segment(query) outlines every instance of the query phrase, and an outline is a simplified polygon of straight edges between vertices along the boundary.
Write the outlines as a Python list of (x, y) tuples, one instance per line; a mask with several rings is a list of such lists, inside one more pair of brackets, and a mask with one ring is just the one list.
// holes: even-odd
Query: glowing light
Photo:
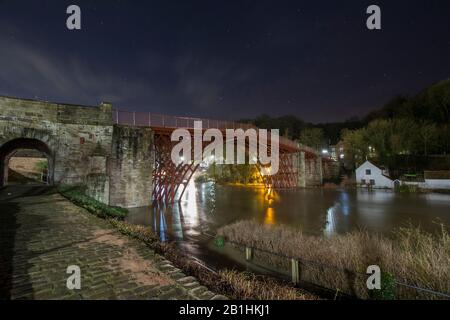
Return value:
[(327, 216), (326, 225), (324, 231), (325, 235), (330, 236), (336, 233), (336, 226), (335, 215), (336, 205), (333, 205), (335, 206), (329, 208), (327, 211)]
[(270, 208), (267, 208), (264, 220), (264, 224), (269, 225), (273, 225), (275, 222), (274, 213), (274, 209), (272, 207), (268, 207)]
[(190, 227), (185, 233), (189, 235), (198, 235), (199, 233), (196, 227), (198, 227), (200, 223), (199, 210), (197, 203), (197, 193), (196, 186), (192, 178), (188, 184), (184, 195), (182, 200), (183, 202), (183, 216), (185, 225)]
[(328, 154), (328, 150), (324, 149), (322, 151), (323, 154)]

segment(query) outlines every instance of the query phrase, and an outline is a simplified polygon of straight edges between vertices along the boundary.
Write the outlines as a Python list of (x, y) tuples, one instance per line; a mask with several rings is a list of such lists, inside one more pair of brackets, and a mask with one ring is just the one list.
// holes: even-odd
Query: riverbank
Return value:
[[(344, 235), (338, 235), (331, 237), (319, 237), (306, 235), (295, 229), (284, 226), (272, 226), (262, 225), (253, 221), (242, 221), (219, 229), (218, 234), (224, 236), (226, 240), (237, 244), (256, 249), (252, 254), (266, 263), (282, 270), (290, 269), (291, 258), (300, 260), (301, 280), (310, 283), (336, 291), (346, 292), (359, 298), (367, 299), (372, 297), (366, 288), (367, 267), (371, 265), (378, 265), (381, 269), (387, 284), (402, 283), (450, 295), (450, 286), (448, 282), (450, 271), (448, 267), (450, 263), (450, 239), (447, 230), (443, 228), (441, 234), (433, 235), (424, 232), (416, 228), (401, 228), (393, 234), (391, 238), (369, 233), (362, 231), (357, 231)], [(438, 299), (443, 297), (407, 287), (395, 284), (395, 290), (388, 294), (399, 299)]]
[[(0, 246), (2, 250), (0, 257), (0, 300), (31, 299), (36, 300), (59, 299), (87, 299), (91, 300), (120, 299), (216, 299), (225, 298), (212, 292), (174, 266), (166, 259), (152, 250), (142, 242), (124, 235), (111, 225), (109, 220), (100, 218), (75, 205), (57, 193), (54, 188), (30, 186), (12, 186), (0, 189)], [(78, 267), (80, 274), (80, 288), (71, 290), (67, 286), (67, 280), (72, 274), (67, 272), (69, 266)]]
[[(61, 193), (67, 198), (77, 204), (87, 209), (92, 213), (101, 218), (105, 219), (115, 228), (123, 234), (129, 237), (142, 242), (152, 251), (163, 256), (178, 269), (200, 283), (202, 290), (206, 290), (207, 287), (220, 295), (215, 297), (227, 297), (238, 300), (308, 300), (317, 299), (317, 297), (295, 287), (288, 283), (282, 283), (268, 277), (256, 276), (250, 273), (239, 272), (232, 270), (221, 270), (217, 273), (181, 252), (177, 246), (173, 243), (166, 243), (160, 242), (156, 234), (147, 227), (143, 226), (130, 224), (122, 220), (126, 214), (124, 209), (112, 208), (104, 205), (84, 195), (80, 188), (60, 188)], [(193, 287), (193, 291), (201, 290)], [(119, 210), (120, 215), (116, 214)]]

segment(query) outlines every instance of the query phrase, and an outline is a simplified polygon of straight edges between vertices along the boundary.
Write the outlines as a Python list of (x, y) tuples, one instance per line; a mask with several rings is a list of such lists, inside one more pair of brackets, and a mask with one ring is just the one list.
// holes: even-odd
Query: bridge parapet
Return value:
[(107, 125), (112, 126), (112, 112), (111, 105), (103, 103), (98, 106), (89, 106), (66, 104), (15, 98), (0, 96), (0, 120), (25, 122), (29, 125), (41, 126), (46, 123), (59, 123), (72, 124), (95, 125)]
[[(259, 128), (251, 124), (231, 121), (227, 121), (192, 117), (185, 117), (157, 114), (146, 112), (137, 112), (114, 109), (113, 112), (113, 121), (117, 124), (135, 126), (159, 128), (174, 129), (179, 128), (194, 129), (194, 123), (197, 121), (201, 121), (203, 130), (210, 129), (217, 129), (221, 130), (232, 129), (244, 129), (242, 130), (253, 129), (258, 130)], [(299, 145), (297, 142), (284, 137), (280, 136), (279, 140), (281, 145), (295, 150), (299, 150)]]

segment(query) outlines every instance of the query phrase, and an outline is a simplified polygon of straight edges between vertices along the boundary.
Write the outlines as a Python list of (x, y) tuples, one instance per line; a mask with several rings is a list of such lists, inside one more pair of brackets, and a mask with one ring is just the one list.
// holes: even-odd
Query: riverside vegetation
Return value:
[(249, 299), (254, 300), (308, 300), (317, 299), (317, 297), (294, 287), (288, 283), (283, 283), (267, 277), (259, 276), (249, 273), (239, 272), (232, 270), (223, 270), (215, 272), (201, 265), (181, 252), (174, 243), (164, 243), (160, 242), (156, 234), (147, 227), (138, 225), (130, 224), (122, 220), (128, 215), (128, 210), (121, 208), (108, 206), (86, 195), (85, 192), (86, 188), (82, 186), (74, 187), (62, 186), (57, 189), (62, 195), (75, 204), (86, 209), (91, 213), (99, 217), (107, 220), (121, 233), (144, 242), (149, 248), (162, 255), (170, 261), (174, 265), (187, 274), (196, 277), (200, 283), (215, 291), (232, 299), (243, 300)]
[[(345, 292), (360, 298), (370, 298), (366, 288), (366, 266), (377, 264), (388, 275), (393, 277), (396, 281), (448, 294), (450, 290), (450, 269), (450, 238), (444, 226), (440, 235), (431, 235), (417, 228), (400, 228), (389, 238), (362, 231), (326, 238), (306, 235), (296, 229), (285, 226), (272, 226), (262, 225), (252, 221), (242, 221), (219, 229), (218, 233), (230, 241), (262, 250), (254, 252), (256, 257), (278, 268), (289, 270), (289, 260), (262, 251), (268, 251), (299, 259), (301, 263), (301, 277), (304, 281), (337, 291)], [(317, 297), (297, 288), (290, 284), (267, 277), (233, 270), (224, 270), (214, 272), (201, 265), (181, 252), (174, 243), (161, 243), (156, 234), (147, 227), (129, 224), (123, 220), (129, 212), (125, 209), (107, 206), (85, 195), (83, 187), (60, 187), (59, 192), (73, 202), (101, 218), (107, 219), (114, 227), (124, 234), (144, 242), (151, 249), (164, 256), (184, 272), (197, 278), (199, 282), (217, 292), (233, 299), (294, 300), (302, 300), (317, 299)], [(403, 287), (397, 286), (395, 294), (398, 299), (409, 299), (416, 298), (431, 299), (440, 297)]]
[[(253, 221), (241, 221), (222, 228), (217, 232), (228, 241), (255, 248), (255, 257), (282, 270), (290, 270), (290, 260), (278, 256), (282, 255), (298, 259), (301, 264), (301, 276), (302, 280), (336, 291), (342, 291), (360, 298), (371, 298), (366, 287), (366, 270), (369, 265), (378, 265), (384, 274), (398, 282), (447, 294), (450, 294), (450, 237), (444, 225), (440, 234), (430, 234), (413, 227), (401, 228), (394, 232), (391, 237), (387, 237), (362, 231), (353, 232), (345, 235), (338, 235), (331, 237), (321, 237), (305, 235), (300, 231), (287, 226), (274, 226), (262, 225)], [(399, 285), (395, 285), (395, 297), (399, 299), (438, 299), (440, 296)], [(267, 254), (273, 252), (279, 255)]]

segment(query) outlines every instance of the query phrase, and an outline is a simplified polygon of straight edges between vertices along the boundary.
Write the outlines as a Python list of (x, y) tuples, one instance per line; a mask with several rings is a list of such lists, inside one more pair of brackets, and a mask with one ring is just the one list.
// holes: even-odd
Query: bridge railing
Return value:
[[(185, 117), (157, 114), (146, 112), (140, 112), (126, 111), (115, 109), (113, 112), (113, 121), (117, 124), (136, 126), (149, 127), (169, 128), (170, 129), (181, 128), (194, 129), (194, 121), (201, 121), (203, 130), (213, 128), (224, 130), (222, 129), (241, 129), (246, 130), (251, 128), (258, 129), (257, 127), (251, 124), (231, 121), (227, 121), (199, 118)], [(280, 144), (293, 148), (298, 149), (299, 147), (298, 143), (285, 137), (280, 136)]]

